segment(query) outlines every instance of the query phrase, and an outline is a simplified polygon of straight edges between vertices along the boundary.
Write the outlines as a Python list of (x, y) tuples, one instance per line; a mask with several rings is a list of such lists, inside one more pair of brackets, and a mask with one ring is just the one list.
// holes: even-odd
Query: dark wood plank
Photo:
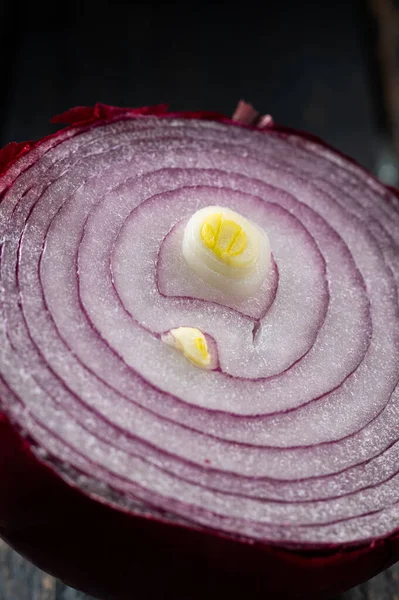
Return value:
[(397, 564), (378, 576), (346, 593), (332, 600), (399, 600), (399, 565)]
[(56, 600), (56, 583), (54, 579), (47, 575), (43, 574), (20, 556), (8, 548), (5, 543), (0, 540), (0, 600), (33, 600)]
[(75, 590), (63, 584), (52, 577), (44, 573), (32, 565), (11, 549), (0, 539), (0, 600), (91, 600), (91, 597)]
[(376, 20), (378, 31), (378, 55), (379, 59), (382, 83), (382, 89), (388, 122), (393, 135), (393, 145), (396, 153), (396, 157), (399, 158), (399, 4), (398, 0), (370, 0), (372, 10)]

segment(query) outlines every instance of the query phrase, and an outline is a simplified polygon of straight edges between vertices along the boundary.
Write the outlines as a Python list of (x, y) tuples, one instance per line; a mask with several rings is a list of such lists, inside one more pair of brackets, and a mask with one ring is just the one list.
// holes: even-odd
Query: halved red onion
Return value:
[[(161, 108), (132, 111), (101, 106), (74, 111), (65, 118), (79, 119), (67, 129), (35, 145), (7, 148), (0, 183), (0, 408), (15, 430), (28, 440), (30, 467), (48, 465), (54, 474), (44, 476), (60, 485), (60, 479), (111, 508), (109, 515), (123, 509), (128, 531), (148, 517), (175, 530), (178, 523), (190, 540), (199, 535), (217, 545), (221, 535), (236, 553), (270, 552), (268, 560), (294, 570), (293, 551), (280, 555), (281, 548), (294, 548), (304, 574), (315, 570), (319, 559), (328, 549), (326, 591), (340, 590), (367, 577), (389, 561), (365, 561), (365, 553), (376, 556), (388, 541), (394, 546), (399, 525), (398, 420), (399, 415), (398, 198), (352, 162), (315, 141), (277, 127), (269, 119), (253, 126), (258, 115), (242, 104), (235, 123), (216, 115), (170, 115)], [(269, 272), (257, 292), (247, 298), (233, 297), (201, 280), (186, 263), (181, 248), (187, 219), (201, 208), (215, 204), (237, 212), (268, 234), (273, 258)], [(181, 327), (197, 328), (216, 343), (217, 370), (199, 369), (161, 339), (164, 332)], [(267, 581), (258, 570), (262, 590), (272, 589), (293, 598), (300, 588), (277, 580), (266, 566)], [(14, 544), (15, 511), (4, 514), (0, 502), (0, 532)], [(108, 583), (102, 588), (111, 597), (128, 597)], [(98, 589), (73, 574), (71, 581), (93, 591)], [(307, 596), (321, 592), (322, 585), (316, 576)], [(15, 483), (0, 456), (0, 475)], [(243, 563), (244, 580), (248, 583), (249, 567)]]

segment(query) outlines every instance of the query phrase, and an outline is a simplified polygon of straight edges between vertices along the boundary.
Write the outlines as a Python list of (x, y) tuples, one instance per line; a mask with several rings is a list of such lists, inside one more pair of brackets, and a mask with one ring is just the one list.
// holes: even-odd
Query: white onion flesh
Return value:
[[(56, 460), (62, 475), (69, 478), (76, 468), (81, 474), (77, 484), (105, 497), (117, 495), (120, 505), (159, 509), (197, 524), (256, 539), (310, 545), (356, 542), (389, 534), (399, 524), (398, 423), (399, 414), (398, 217), (396, 197), (347, 160), (307, 140), (274, 132), (258, 132), (212, 122), (144, 117), (64, 133), (22, 157), (0, 181), (6, 187), (10, 173), (20, 174), (0, 202), (0, 367), (2, 408), (25, 428), (49, 462)], [(229, 207), (267, 231), (273, 256), (271, 268), (259, 291), (248, 298), (230, 298), (225, 292), (198, 285), (198, 277), (185, 268), (180, 246), (186, 222), (198, 209), (213, 204)], [(220, 363), (216, 371), (198, 369), (161, 341), (161, 333), (180, 326), (195, 327), (214, 338)]]

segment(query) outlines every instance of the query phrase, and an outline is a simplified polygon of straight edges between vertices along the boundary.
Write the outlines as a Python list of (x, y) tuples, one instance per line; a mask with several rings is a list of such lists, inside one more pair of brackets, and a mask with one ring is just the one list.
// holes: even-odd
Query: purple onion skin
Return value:
[(399, 559), (399, 536), (356, 549), (333, 549), (328, 553), (292, 551), (256, 543), (252, 544), (180, 526), (118, 511), (93, 500), (64, 482), (53, 470), (39, 462), (30, 450), (28, 442), (21, 439), (7, 420), (3, 419), (0, 425), (0, 480), (3, 486), (0, 501), (0, 535), (16, 550), (36, 565), (70, 585), (104, 600), (131, 600), (135, 598), (157, 599), (250, 598), (312, 599), (325, 598), (343, 591), (373, 576)]
[[(335, 546), (323, 551), (290, 550), (275, 546), (234, 539), (216, 531), (212, 533), (175, 524), (170, 521), (123, 512), (95, 501), (62, 480), (55, 470), (40, 462), (31, 450), (31, 442), (22, 438), (6, 418), (0, 414), (0, 534), (13, 548), (42, 569), (71, 585), (103, 600), (162, 599), (244, 598), (299, 599), (316, 600), (337, 594), (372, 577), (399, 559), (399, 534), (358, 547)], [(233, 124), (231, 120), (216, 113), (189, 113), (169, 114), (165, 106), (124, 109), (98, 104), (94, 107), (78, 107), (52, 120), (85, 127), (114, 120), (148, 114), (217, 120)], [(0, 174), (8, 168), (16, 158), (35, 146), (32, 142), (8, 145), (0, 154)], [(270, 124), (271, 128), (284, 134), (285, 130)]]

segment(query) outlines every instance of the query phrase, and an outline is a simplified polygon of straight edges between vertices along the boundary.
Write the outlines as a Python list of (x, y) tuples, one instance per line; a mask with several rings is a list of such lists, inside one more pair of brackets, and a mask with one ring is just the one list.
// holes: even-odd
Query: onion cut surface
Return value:
[[(399, 364), (398, 263), (399, 216), (397, 196), (350, 161), (313, 140), (275, 127), (269, 119), (263, 129), (244, 127), (215, 115), (172, 115), (162, 107), (132, 111), (100, 107), (96, 113), (79, 109), (63, 117), (78, 122), (35, 145), (16, 145), (3, 151), (3, 172), (0, 178), (0, 408), (17, 429), (30, 438), (32, 451), (63, 479), (103, 502), (137, 514), (159, 516), (183, 524), (257, 542), (306, 549), (357, 545), (392, 535), (399, 525)], [(271, 268), (261, 288), (250, 298), (232, 298), (204, 283), (187, 267), (180, 249), (185, 226), (192, 213), (211, 204), (231, 208), (267, 232), (272, 253)], [(215, 342), (219, 362), (216, 370), (199, 370), (161, 340), (163, 332), (182, 326), (197, 328)]]

